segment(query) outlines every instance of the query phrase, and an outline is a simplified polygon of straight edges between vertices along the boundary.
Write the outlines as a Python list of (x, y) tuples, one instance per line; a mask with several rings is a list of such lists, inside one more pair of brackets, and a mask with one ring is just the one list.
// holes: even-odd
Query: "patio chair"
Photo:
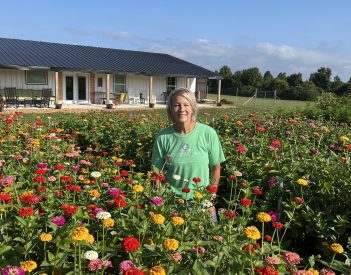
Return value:
[(32, 102), (34, 106), (39, 107), (45, 107), (49, 108), (52, 91), (52, 89), (50, 88), (43, 88), (42, 91), (41, 96), (38, 98), (33, 98)]
[(20, 107), (19, 106), (19, 100), (16, 92), (16, 88), (14, 87), (6, 87), (4, 88), (5, 94), (5, 104), (7, 108), (10, 105), (15, 105), (16, 108)]

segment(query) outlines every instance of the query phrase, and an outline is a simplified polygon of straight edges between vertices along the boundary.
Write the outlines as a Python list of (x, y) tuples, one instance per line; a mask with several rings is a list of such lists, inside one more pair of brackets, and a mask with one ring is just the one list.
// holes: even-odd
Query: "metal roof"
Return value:
[(5, 68), (13, 68), (26, 70), (31, 69), (40, 69), (56, 71), (76, 71), (131, 74), (174, 76), (199, 77), (211, 78), (220, 76), (213, 72), (204, 68), (167, 54), (135, 51), (87, 46), (25, 40), (4, 38), (0, 38), (0, 67)]

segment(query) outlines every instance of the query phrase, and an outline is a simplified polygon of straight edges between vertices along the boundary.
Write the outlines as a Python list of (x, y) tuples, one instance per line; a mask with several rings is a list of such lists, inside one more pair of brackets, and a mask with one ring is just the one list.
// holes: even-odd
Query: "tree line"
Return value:
[[(270, 71), (267, 71), (262, 75), (259, 69), (256, 67), (246, 69), (232, 73), (231, 69), (225, 64), (219, 71), (215, 71), (223, 77), (221, 90), (222, 94), (244, 96), (253, 96), (256, 89), (259, 91), (276, 91), (277, 96), (281, 99), (285, 99), (306, 100), (306, 101), (315, 100), (321, 95), (326, 92), (333, 93), (338, 96), (342, 96), (351, 94), (351, 77), (347, 82), (343, 82), (339, 76), (335, 76), (333, 80), (331, 79), (332, 71), (330, 68), (324, 67), (319, 68), (316, 72), (310, 74), (309, 80), (303, 81), (301, 73), (296, 73), (289, 75), (285, 73), (279, 73), (275, 78)], [(217, 91), (217, 81), (209, 80), (209, 92), (213, 92)]]

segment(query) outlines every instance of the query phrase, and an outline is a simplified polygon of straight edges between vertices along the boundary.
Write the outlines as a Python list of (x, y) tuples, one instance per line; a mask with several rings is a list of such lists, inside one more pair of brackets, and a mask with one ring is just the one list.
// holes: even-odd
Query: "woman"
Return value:
[[(198, 110), (194, 94), (184, 87), (174, 91), (169, 95), (167, 105), (167, 112), (169, 120), (173, 123), (173, 125), (161, 131), (156, 137), (153, 148), (152, 157), (152, 164), (165, 172), (166, 180), (170, 185), (176, 196), (187, 200), (193, 198), (196, 190), (202, 189), (210, 185), (218, 185), (220, 177), (220, 165), (225, 159), (218, 136), (214, 129), (209, 126), (196, 121)], [(183, 188), (189, 188), (191, 192), (183, 192), (188, 190)], [(210, 210), (214, 217), (214, 208)]]

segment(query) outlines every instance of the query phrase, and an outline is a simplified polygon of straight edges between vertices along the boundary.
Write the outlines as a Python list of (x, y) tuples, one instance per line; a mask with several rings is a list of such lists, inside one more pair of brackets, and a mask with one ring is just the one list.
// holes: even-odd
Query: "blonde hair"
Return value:
[(189, 90), (185, 88), (179, 88), (179, 89), (172, 91), (168, 97), (166, 109), (167, 109), (168, 120), (174, 123), (175, 121), (173, 117), (172, 118), (171, 108), (172, 110), (172, 105), (176, 96), (181, 96), (188, 100), (193, 111), (192, 117), (192, 121), (194, 121), (194, 123), (197, 119), (198, 108), (195, 97), (194, 93)]

